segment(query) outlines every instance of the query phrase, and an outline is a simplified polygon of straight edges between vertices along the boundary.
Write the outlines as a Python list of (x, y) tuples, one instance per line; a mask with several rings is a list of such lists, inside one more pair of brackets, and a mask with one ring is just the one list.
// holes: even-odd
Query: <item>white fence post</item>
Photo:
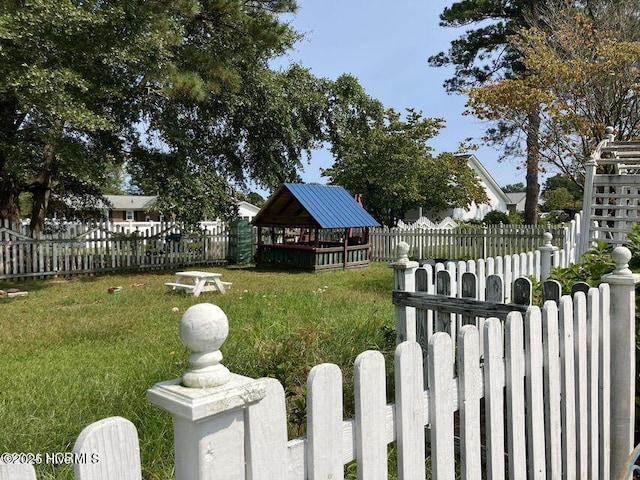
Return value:
[(548, 232), (543, 233), (544, 242), (543, 246), (539, 247), (540, 255), (540, 277), (539, 279), (542, 283), (550, 277), (552, 262), (552, 255), (559, 248), (552, 246), (552, 234)]
[[(419, 265), (417, 261), (410, 261), (408, 257), (409, 245), (405, 242), (400, 242), (397, 246), (397, 254), (398, 258), (395, 262), (389, 263), (389, 267), (394, 269), (394, 290), (410, 292), (415, 292), (415, 273)], [(405, 341), (416, 341), (416, 332), (415, 307), (394, 306), (396, 325), (396, 344), (398, 345)]]
[(610, 321), (611, 335), (611, 391), (615, 396), (611, 403), (611, 478), (617, 478), (621, 474), (627, 460), (634, 448), (635, 400), (635, 351), (636, 347), (635, 322), (635, 285), (640, 282), (640, 275), (632, 273), (627, 264), (631, 258), (631, 252), (625, 247), (616, 247), (612, 254), (616, 267), (613, 273), (603, 276), (603, 281), (610, 285), (610, 295), (611, 317)]
[(248, 455), (245, 451), (245, 416), (250, 405), (255, 404), (266, 396), (265, 382), (231, 373), (220, 363), (222, 355), (219, 349), (228, 336), (228, 321), (223, 311), (217, 306), (205, 303), (191, 306), (182, 317), (180, 328), (181, 339), (193, 353), (189, 357), (192, 368), (181, 378), (158, 383), (148, 390), (148, 401), (172, 414), (174, 426), (175, 456), (175, 480), (245, 480), (246, 476), (246, 460)]

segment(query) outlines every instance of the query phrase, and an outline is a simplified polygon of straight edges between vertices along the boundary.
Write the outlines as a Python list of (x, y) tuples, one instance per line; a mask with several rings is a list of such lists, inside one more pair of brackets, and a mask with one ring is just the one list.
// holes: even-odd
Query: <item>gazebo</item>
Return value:
[(285, 183), (271, 196), (252, 222), (258, 229), (258, 238), (256, 260), (258, 266), (313, 270), (323, 270), (357, 268), (368, 266), (370, 257), (369, 227), (380, 225), (343, 187), (308, 184)]

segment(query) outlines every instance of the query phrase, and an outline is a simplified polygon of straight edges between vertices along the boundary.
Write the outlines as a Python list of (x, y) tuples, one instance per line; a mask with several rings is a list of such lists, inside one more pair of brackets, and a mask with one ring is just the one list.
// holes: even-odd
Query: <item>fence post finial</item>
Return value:
[(614, 129), (614, 127), (612, 126), (609, 126), (605, 127), (605, 132), (606, 136), (609, 141), (613, 142), (615, 138)]
[(222, 355), (220, 348), (228, 336), (228, 320), (226, 315), (217, 305), (202, 303), (190, 307), (182, 317), (180, 327), (180, 335), (183, 342), (192, 352), (189, 358), (192, 368), (185, 373), (182, 378), (182, 384), (187, 387), (198, 388), (205, 388), (216, 387), (229, 381), (230, 371), (221, 363)]
[(602, 280), (610, 285), (610, 338), (611, 352), (610, 363), (611, 367), (610, 378), (611, 393), (615, 392), (616, 401), (611, 401), (611, 449), (611, 478), (617, 478), (634, 448), (635, 404), (636, 327), (635, 322), (635, 287), (640, 281), (640, 275), (634, 273), (627, 267), (632, 255), (627, 247), (616, 247), (613, 251), (612, 256), (615, 263), (615, 270), (611, 273), (603, 276)]
[(553, 235), (549, 232), (543, 232), (543, 245), (539, 248), (540, 254), (540, 276), (539, 280), (543, 282), (547, 280), (550, 277), (552, 264), (552, 258), (554, 251), (558, 250), (558, 248), (552, 245), (552, 241)]
[(192, 306), (183, 315), (180, 326), (180, 335), (184, 343), (192, 352), (189, 358), (191, 368), (184, 373), (183, 377), (158, 383), (148, 390), (147, 395), (149, 402), (172, 414), (174, 428), (175, 480), (211, 480), (223, 478), (244, 479), (251, 447), (250, 436), (250, 426), (245, 421), (250, 407), (265, 399), (266, 389), (265, 382), (232, 373), (221, 363), (222, 357), (220, 349), (228, 334), (228, 321), (224, 312), (216, 305), (204, 303)]
[(397, 258), (396, 262), (401, 263), (407, 263), (410, 261), (408, 255), (410, 248), (410, 246), (405, 242), (400, 242), (397, 246), (396, 248)]
[(629, 267), (628, 263), (631, 259), (632, 255), (629, 249), (625, 247), (616, 247), (612, 253), (612, 257), (614, 261), (615, 265), (615, 269), (611, 274), (622, 275), (631, 275), (632, 273)]

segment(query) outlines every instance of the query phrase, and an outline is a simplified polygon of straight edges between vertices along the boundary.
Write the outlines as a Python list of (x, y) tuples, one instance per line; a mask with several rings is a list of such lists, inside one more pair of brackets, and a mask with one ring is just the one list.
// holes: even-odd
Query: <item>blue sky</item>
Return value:
[[(444, 28), (438, 25), (438, 17), (444, 8), (452, 4), (452, 0), (310, 0), (299, 0), (299, 9), (296, 15), (286, 17), (297, 30), (305, 34), (306, 38), (297, 44), (297, 48), (288, 54), (284, 61), (296, 61), (311, 69), (316, 76), (334, 79), (344, 72), (356, 76), (369, 95), (380, 100), (384, 105), (402, 112), (408, 107), (421, 111), (424, 116), (445, 118), (447, 127), (430, 143), (436, 153), (457, 150), (459, 142), (468, 137), (474, 137), (479, 143), (485, 127), (477, 118), (462, 115), (466, 98), (460, 95), (448, 95), (442, 86), (444, 80), (452, 75), (452, 69), (430, 67), (427, 61), (428, 57), (448, 48), (451, 40), (457, 38), (464, 30)], [(483, 147), (475, 153), (501, 187), (510, 183), (525, 182), (524, 171), (518, 170), (516, 161), (497, 162), (499, 152), (489, 147)], [(314, 152), (311, 164), (305, 166), (303, 181), (324, 183), (328, 180), (320, 175), (320, 168), (328, 168), (332, 163), (331, 155), (325, 151)]]

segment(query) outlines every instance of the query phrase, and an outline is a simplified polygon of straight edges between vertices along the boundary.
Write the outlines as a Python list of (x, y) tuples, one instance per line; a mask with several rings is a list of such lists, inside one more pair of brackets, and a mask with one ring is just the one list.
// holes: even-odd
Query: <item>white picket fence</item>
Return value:
[(565, 263), (573, 263), (575, 259), (575, 250), (579, 233), (580, 215), (564, 226), (489, 225), (484, 227), (472, 226), (461, 226), (454, 229), (395, 228), (374, 228), (369, 232), (372, 245), (371, 259), (375, 261), (392, 261), (395, 257), (397, 245), (402, 242), (409, 244), (411, 257), (419, 259), (459, 259), (464, 258), (481, 259), (518, 254), (522, 252), (533, 252), (541, 246), (543, 241), (543, 233), (552, 233), (553, 243), (559, 250), (559, 254), (566, 257)]
[[(182, 378), (158, 383), (147, 392), (149, 401), (172, 414), (175, 426), (175, 480), (304, 480), (344, 478), (345, 465), (355, 460), (359, 479), (387, 480), (390, 467), (387, 445), (397, 443), (397, 477), (402, 480), (425, 479), (428, 464), (433, 479), (454, 479), (458, 468), (463, 479), (618, 478), (633, 448), (635, 384), (634, 289), (640, 279), (627, 269), (630, 252), (622, 247), (613, 252), (617, 268), (598, 289), (526, 309), (526, 313), (509, 312), (504, 320), (488, 317), (480, 331), (476, 325), (463, 325), (455, 339), (443, 331), (432, 334), (424, 366), (421, 346), (411, 337), (397, 346), (394, 358), (395, 402), (387, 405), (385, 358), (381, 352), (365, 351), (356, 358), (354, 366), (355, 419), (343, 419), (342, 373), (335, 364), (322, 364), (312, 368), (307, 381), (307, 436), (288, 441), (284, 388), (274, 379), (253, 379), (230, 373), (221, 363), (220, 348), (228, 333), (228, 319), (219, 307), (209, 304), (198, 304), (186, 311), (181, 322), (181, 337), (191, 352), (192, 367)], [(92, 424), (83, 431), (74, 446), (75, 480), (141, 480), (140, 455), (135, 427), (126, 420), (115, 417)], [(397, 322), (410, 322), (409, 313), (429, 293), (414, 294), (415, 279), (410, 276), (418, 265), (404, 257), (393, 264), (396, 293), (409, 294), (406, 300), (396, 302)], [(33, 466), (0, 465), (0, 480), (35, 480)], [(423, 368), (427, 368), (428, 385), (423, 388)]]
[[(201, 222), (200, 229), (189, 241), (171, 242), (166, 239), (181, 233), (181, 226), (171, 222), (109, 222), (95, 223), (59, 222), (38, 239), (31, 238), (26, 225), (11, 225), (3, 220), (0, 224), (0, 279), (40, 278), (112, 272), (131, 269), (168, 268), (189, 265), (218, 263), (226, 261), (229, 241), (229, 231), (226, 224), (219, 222)], [(426, 258), (451, 258), (470, 257), (479, 259), (466, 262), (465, 271), (478, 272), (480, 278), (484, 277), (483, 271), (509, 276), (530, 275), (538, 279), (540, 275), (539, 252), (542, 247), (549, 246), (544, 234), (549, 233), (544, 227), (506, 226), (494, 226), (478, 229), (372, 229), (370, 237), (372, 246), (371, 257), (373, 261), (390, 261), (395, 259), (397, 245), (402, 242), (409, 243), (411, 255)], [(552, 243), (557, 247), (552, 257), (552, 265), (565, 267), (576, 262), (576, 247), (579, 235), (580, 215), (564, 227), (552, 229)]]
[(10, 279), (45, 278), (53, 276), (67, 276), (133, 270), (172, 268), (191, 265), (204, 265), (224, 262), (227, 258), (229, 239), (228, 231), (218, 232), (218, 228), (186, 233), (176, 223), (162, 223), (148, 224), (147, 228), (130, 230), (124, 225), (105, 222), (96, 224), (77, 224), (69, 225), (59, 232), (50, 234), (48, 238), (32, 239), (22, 227), (11, 226), (5, 221), (0, 226), (0, 279)]

